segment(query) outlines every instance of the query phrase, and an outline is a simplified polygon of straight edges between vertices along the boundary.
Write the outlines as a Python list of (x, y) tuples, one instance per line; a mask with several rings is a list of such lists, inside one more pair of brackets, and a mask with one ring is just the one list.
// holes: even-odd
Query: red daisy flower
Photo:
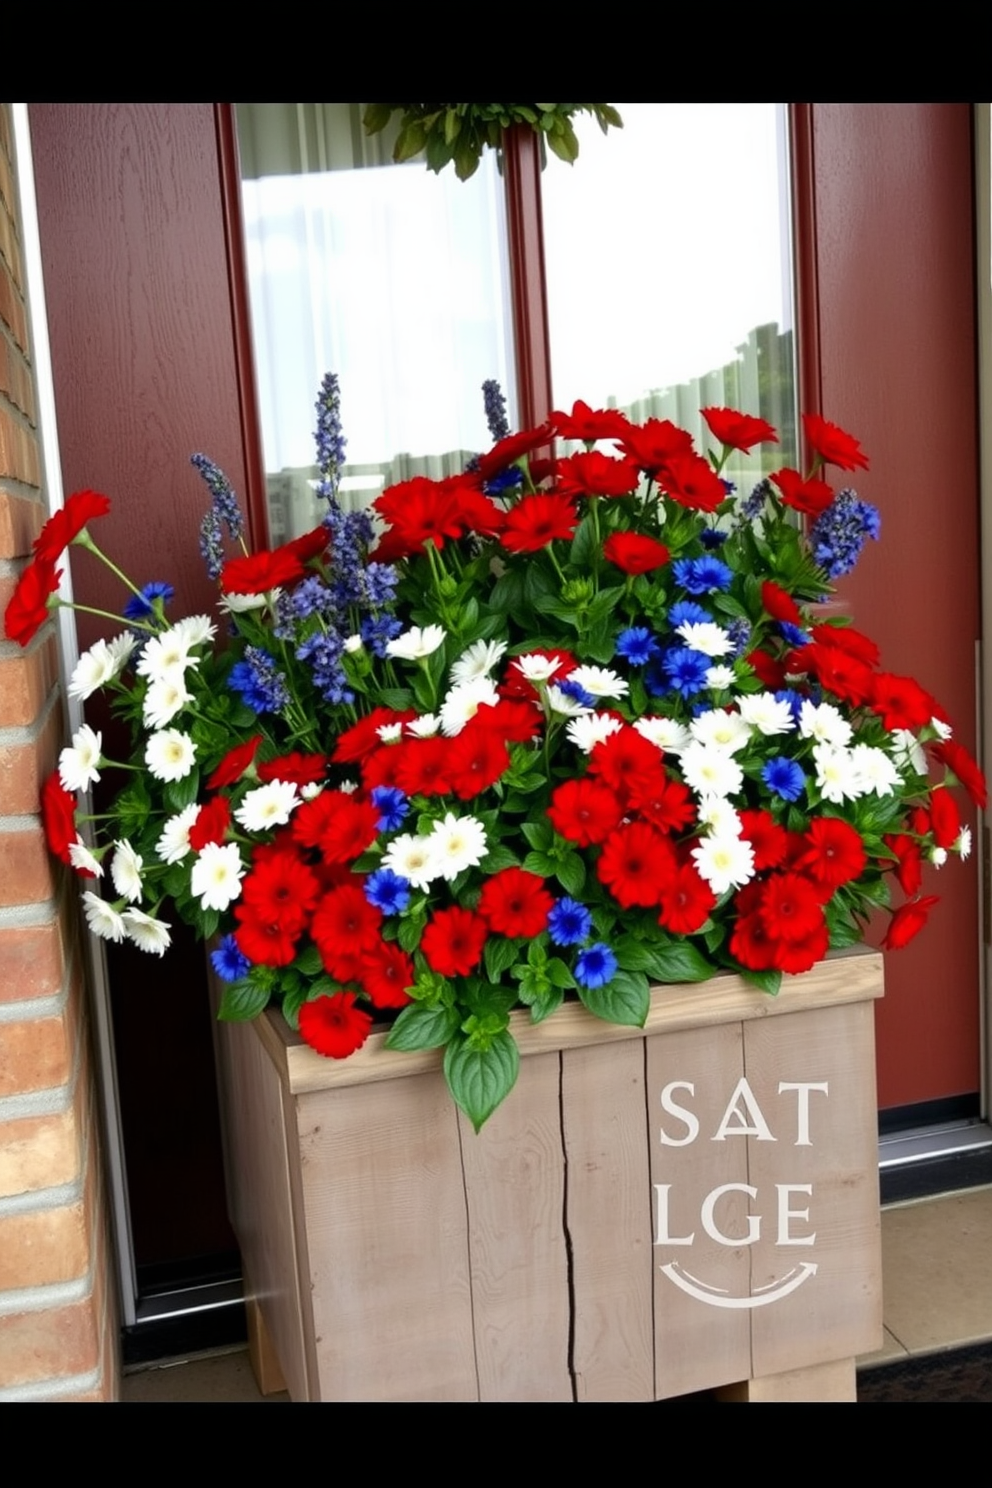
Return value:
[(712, 513), (727, 499), (727, 491), (722, 481), (715, 473), (707, 460), (693, 452), (671, 458), (658, 473), (659, 481), (669, 496), (687, 508)]
[(794, 942), (805, 941), (819, 930), (824, 922), (821, 900), (814, 885), (806, 878), (797, 873), (775, 873), (770, 876), (764, 887), (760, 911), (771, 940)]
[(361, 960), (361, 972), (360, 979), (363, 987), (377, 1008), (401, 1008), (412, 1001), (407, 989), (415, 983), (415, 971), (410, 957), (395, 943), (380, 941), (378, 945), (364, 954)]
[(772, 618), (798, 626), (802, 625), (802, 616), (792, 596), (773, 581), (767, 580), (761, 586), (762, 606)]
[(372, 712), (338, 736), (332, 757), (334, 763), (351, 763), (361, 760), (382, 746), (378, 730), (382, 727), (396, 723), (404, 723), (418, 716), (414, 710), (399, 712), (383, 707), (376, 707)]
[(619, 446), (647, 473), (652, 475), (675, 457), (693, 454), (693, 444), (691, 435), (668, 420), (649, 419), (641, 426), (631, 425), (618, 441)]
[(296, 809), (292, 823), (294, 839), (304, 846), (317, 849), (326, 864), (351, 863), (372, 844), (378, 833), (379, 812), (373, 803), (346, 792), (327, 790)]
[(784, 666), (768, 653), (760, 649), (756, 649), (747, 655), (746, 660), (766, 688), (774, 691), (785, 687), (786, 670)]
[(56, 570), (51, 562), (39, 558), (32, 562), (22, 573), (5, 612), (5, 631), (7, 637), (25, 648), (49, 617), (49, 596), (58, 590), (62, 570)]
[(936, 846), (945, 849), (952, 847), (961, 832), (960, 814), (953, 797), (947, 788), (939, 787), (933, 791), (930, 802), (931, 825)]
[(602, 842), (620, 823), (625, 813), (614, 792), (604, 784), (588, 777), (566, 781), (555, 789), (546, 813), (555, 829), (561, 836), (581, 847)]
[[(401, 744), (381, 753), (391, 755), (395, 767), (391, 773), (391, 781), (408, 795), (436, 796), (449, 794), (452, 789), (450, 774), (450, 753), (453, 741), (439, 735), (423, 739), (409, 738)], [(390, 764), (389, 760), (381, 761), (377, 755), (373, 763)], [(365, 778), (366, 789), (371, 789), (370, 780)], [(391, 783), (377, 779), (376, 784)]]
[(213, 790), (235, 783), (249, 767), (263, 739), (263, 735), (257, 735), (246, 742), (231, 749), (219, 763), (206, 782), (207, 788)]
[(828, 898), (841, 886), (858, 878), (865, 868), (866, 856), (861, 836), (851, 825), (838, 818), (820, 817), (811, 820), (806, 836), (810, 848), (794, 864), (825, 891)]
[(320, 953), (323, 965), (330, 975), (341, 981), (357, 980), (360, 975), (362, 956), (378, 944), (382, 913), (367, 900), (360, 883), (350, 882), (329, 890), (319, 903), (310, 925), (310, 934)]
[(652, 537), (628, 532), (611, 533), (604, 544), (603, 550), (605, 558), (628, 575), (637, 575), (653, 571), (668, 564), (670, 556), (668, 548)]
[(486, 922), (478, 914), (456, 907), (437, 911), (425, 929), (419, 945), (432, 970), (449, 977), (469, 975), (480, 962), (489, 932)]
[(916, 896), (922, 885), (922, 854), (918, 843), (911, 837), (905, 834), (894, 834), (883, 837), (884, 844), (896, 855), (896, 862), (893, 869), (897, 880), (904, 893), (909, 897)]
[(634, 822), (619, 826), (606, 840), (597, 865), (597, 875), (613, 896), (625, 909), (637, 906), (652, 907), (659, 904), (662, 893), (670, 887), (678, 865), (675, 851), (669, 839), (648, 824)]
[(230, 804), (226, 797), (217, 796), (210, 802), (201, 806), (188, 834), (188, 838), (191, 848), (196, 852), (200, 852), (207, 844), (223, 844), (231, 819)]
[(622, 497), (636, 490), (639, 482), (639, 470), (632, 460), (611, 458), (597, 450), (578, 454), (559, 461), (557, 468), (557, 488), (560, 493), (570, 496), (581, 494), (609, 497)]
[(459, 537), (464, 529), (458, 508), (458, 498), (453, 488), (425, 477), (415, 477), (387, 489), (373, 504), (391, 526), (379, 544), (374, 555), (377, 561), (389, 562), (422, 550), (426, 541), (431, 540), (438, 549), (443, 548), (445, 541)]
[(901, 906), (893, 914), (887, 933), (883, 940), (883, 947), (892, 950), (902, 948), (910, 942), (926, 924), (930, 911), (939, 901), (939, 896), (927, 896)]
[(41, 805), (44, 830), (47, 843), (52, 854), (68, 865), (71, 861), (69, 847), (77, 841), (75, 822), (76, 799), (74, 793), (67, 792), (62, 785), (57, 770), (46, 779), (41, 791)]
[(558, 411), (551, 413), (556, 434), (561, 438), (591, 443), (603, 438), (622, 438), (630, 426), (627, 417), (617, 409), (594, 410), (581, 400), (575, 401), (571, 415)]
[(742, 829), (741, 834), (752, 846), (756, 871), (761, 871), (779, 866), (784, 862), (788, 843), (788, 835), (783, 827), (776, 823), (769, 812), (762, 810), (745, 810), (740, 813)]
[(490, 480), (506, 468), (537, 448), (549, 446), (554, 433), (553, 424), (549, 421), (538, 427), (512, 434), (501, 440), (486, 454), (479, 458), (479, 472), (483, 480)]
[(488, 879), (484, 885), (478, 907), (479, 912), (491, 929), (509, 937), (533, 938), (545, 929), (554, 900), (545, 888), (543, 878), (518, 868), (508, 868)]
[(886, 729), (918, 729), (928, 723), (933, 714), (935, 706), (934, 699), (912, 678), (881, 672), (874, 676), (869, 705), (874, 712), (881, 716)]
[(870, 461), (861, 449), (859, 441), (835, 424), (817, 415), (803, 414), (802, 419), (807, 439), (815, 452), (824, 463), (837, 465), (840, 469), (852, 471), (859, 467), (868, 470)]
[(628, 805), (647, 821), (667, 833), (679, 833), (692, 824), (695, 819), (696, 811), (691, 792), (683, 783), (665, 777), (664, 768), (659, 766), (657, 782), (653, 784), (642, 774), (631, 780)]
[(278, 780), (287, 783), (295, 784), (299, 787), (322, 783), (325, 777), (328, 763), (327, 757), (321, 754), (305, 754), (293, 752), (259, 764), (257, 768), (257, 775), (260, 782), (267, 783)]
[(303, 563), (295, 553), (280, 548), (228, 560), (224, 565), (221, 574), (221, 588), (224, 593), (253, 595), (266, 593), (277, 587), (292, 583), (303, 577), (305, 571)]
[(495, 783), (509, 767), (510, 761), (506, 746), (500, 737), (485, 725), (476, 725), (473, 721), (455, 739), (445, 742), (447, 749), (447, 773), (451, 788), (461, 800), (470, 800)]
[(62, 509), (54, 513), (45, 524), (33, 545), (34, 554), (44, 562), (54, 563), (83, 530), (90, 520), (108, 514), (111, 504), (109, 498), (92, 490), (87, 489), (72, 494), (66, 500)]
[(563, 496), (539, 493), (526, 496), (508, 513), (504, 528), (500, 535), (501, 544), (512, 552), (538, 552), (555, 539), (570, 540), (579, 520), (573, 505)]
[(763, 419), (725, 408), (712, 407), (700, 410), (714, 436), (724, 445), (747, 453), (758, 442), (778, 442), (778, 435), (772, 426)]
[(299, 1010), (299, 1030), (306, 1043), (323, 1055), (334, 1058), (345, 1058), (363, 1045), (372, 1026), (372, 1017), (356, 1005), (356, 994), (342, 991), (332, 996), (323, 996), (304, 1003)]
[(659, 900), (659, 924), (672, 934), (693, 934), (701, 929), (717, 901), (710, 888), (700, 876), (691, 862), (676, 866), (671, 881), (661, 889)]
[(985, 777), (978, 765), (966, 749), (954, 739), (932, 743), (928, 746), (935, 757), (945, 764), (959, 780), (974, 804), (981, 810), (987, 809), (988, 795)]
[(834, 500), (834, 492), (828, 483), (818, 478), (804, 480), (800, 472), (791, 468), (785, 468), (779, 471), (771, 473), (770, 478), (778, 488), (784, 504), (807, 515), (815, 517), (821, 514)]
[(632, 790), (641, 790), (648, 798), (662, 786), (665, 780), (661, 754), (658, 748), (633, 728), (626, 725), (605, 740), (596, 744), (590, 754), (589, 774), (600, 777), (621, 799), (626, 800)]
[(321, 892), (318, 878), (295, 852), (283, 850), (255, 862), (251, 872), (243, 881), (241, 901), (247, 913), (267, 925), (275, 925), (297, 938), (306, 926)]
[(877, 644), (861, 632), (850, 626), (839, 626), (822, 623), (812, 626), (813, 640), (822, 646), (835, 647), (854, 657), (870, 667), (876, 667), (880, 659), (880, 652)]
[(269, 922), (256, 916), (246, 907), (239, 903), (235, 908), (235, 914), (240, 923), (234, 933), (235, 941), (242, 952), (253, 964), (277, 967), (289, 965), (295, 957), (298, 934), (277, 922)]

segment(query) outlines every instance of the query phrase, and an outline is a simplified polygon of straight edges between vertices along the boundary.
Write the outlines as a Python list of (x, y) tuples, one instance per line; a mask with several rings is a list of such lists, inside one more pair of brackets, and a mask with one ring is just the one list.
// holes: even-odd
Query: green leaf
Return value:
[(695, 982), (711, 978), (717, 970), (694, 945), (686, 941), (676, 941), (666, 946), (651, 947), (650, 965), (645, 968), (653, 980), (662, 983)]
[(759, 971), (741, 968), (740, 974), (744, 980), (755, 986), (768, 995), (777, 997), (781, 985), (782, 975), (781, 971), (771, 970)]
[(407, 1051), (435, 1048), (447, 1043), (458, 1027), (459, 1016), (456, 1009), (439, 1005), (429, 1006), (422, 1003), (415, 1003), (406, 1007), (400, 1012), (385, 1041), (386, 1048)]
[(585, 884), (586, 870), (582, 858), (576, 853), (570, 853), (557, 862), (554, 870), (555, 876), (567, 893), (577, 899), (582, 893)]
[(535, 821), (533, 820), (522, 823), (520, 829), (524, 837), (530, 846), (537, 851), (544, 854), (548, 853), (553, 844), (555, 835), (553, 826), (548, 818), (544, 817)]
[(516, 1081), (519, 1068), (519, 1051), (511, 1035), (505, 1030), (493, 1036), (487, 1047), (477, 1047), (468, 1039), (457, 1037), (447, 1045), (444, 1057), (444, 1075), (453, 1099), (469, 1118), (477, 1132), (509, 1093)]
[(554, 957), (549, 959), (543, 970), (549, 982), (557, 989), (567, 990), (575, 988), (576, 982), (573, 973), (566, 963)]
[(408, 953), (412, 952), (419, 944), (426, 924), (426, 918), (419, 916), (410, 916), (403, 918), (400, 922), (397, 938), (398, 943), (402, 950)]
[(533, 851), (526, 855), (523, 865), (524, 870), (544, 878), (548, 878), (554, 875), (558, 866), (556, 859), (545, 853)]
[(520, 953), (519, 948), (515, 941), (501, 937), (492, 937), (485, 943), (484, 960), (486, 974), (490, 982), (494, 984), (500, 983), (508, 969), (516, 963)]
[(543, 997), (534, 1000), (531, 1005), (531, 1022), (536, 1024), (541, 1022), (557, 1010), (563, 1000), (563, 992), (556, 987), (552, 987)]
[(267, 1006), (269, 999), (269, 992), (267, 988), (257, 986), (247, 979), (225, 985), (217, 1018), (224, 1021), (248, 1021), (258, 1016)]
[(163, 798), (168, 809), (176, 813), (182, 812), (188, 806), (194, 803), (198, 794), (200, 779), (198, 769), (194, 768), (183, 779), (166, 783), (163, 792)]
[(626, 1026), (644, 1027), (650, 1004), (650, 991), (647, 977), (643, 973), (618, 971), (609, 983), (600, 988), (589, 988), (579, 987), (579, 997), (588, 1010), (603, 1020)]
[(492, 875), (511, 867), (519, 867), (519, 859), (513, 851), (504, 845), (498, 844), (478, 863), (479, 871), (487, 875)]
[(307, 977), (315, 977), (323, 970), (323, 964), (320, 954), (315, 945), (308, 945), (294, 958), (293, 967)]

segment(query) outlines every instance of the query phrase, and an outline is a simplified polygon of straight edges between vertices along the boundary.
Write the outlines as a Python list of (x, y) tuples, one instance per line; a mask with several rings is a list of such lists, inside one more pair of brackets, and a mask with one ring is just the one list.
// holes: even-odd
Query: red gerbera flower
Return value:
[(538, 427), (512, 434), (501, 440), (486, 454), (482, 455), (479, 460), (479, 472), (483, 479), (488, 481), (512, 464), (534, 450), (543, 446), (549, 446), (554, 432), (552, 424), (548, 421)]
[(555, 829), (561, 836), (582, 847), (601, 842), (619, 825), (623, 817), (623, 809), (614, 792), (605, 785), (587, 777), (566, 781), (555, 789), (546, 813)]
[(621, 448), (648, 474), (653, 474), (675, 457), (694, 453), (691, 435), (668, 420), (649, 419), (641, 426), (631, 425), (618, 441)]
[(44, 562), (54, 563), (83, 530), (90, 520), (106, 514), (110, 511), (110, 500), (104, 495), (87, 489), (72, 494), (66, 500), (62, 509), (54, 513), (45, 524), (33, 545), (34, 554)]
[(318, 905), (310, 926), (310, 934), (320, 953), (323, 964), (330, 975), (341, 981), (356, 980), (360, 974), (362, 956), (378, 944), (382, 913), (367, 900), (360, 883), (349, 882), (328, 891)]
[(822, 623), (812, 626), (813, 640), (822, 646), (835, 647), (854, 657), (870, 667), (876, 667), (880, 658), (879, 648), (875, 642), (852, 626), (839, 626)]
[(605, 740), (596, 744), (590, 754), (589, 773), (599, 777), (625, 801), (631, 789), (640, 789), (649, 795), (662, 786), (665, 779), (661, 753), (657, 747), (630, 726), (626, 725)]
[(581, 400), (575, 400), (571, 416), (555, 410), (552, 415), (555, 431), (560, 438), (592, 443), (601, 438), (623, 437), (630, 426), (626, 416), (617, 409), (593, 410)]
[(757, 443), (770, 441), (778, 442), (778, 435), (772, 426), (763, 419), (724, 408), (712, 408), (700, 410), (713, 434), (722, 444), (747, 453)]
[(224, 565), (221, 574), (221, 588), (224, 593), (253, 595), (266, 593), (277, 587), (292, 583), (301, 578), (305, 572), (304, 565), (299, 556), (285, 546), (273, 551), (265, 551), (228, 560)]
[(373, 803), (343, 791), (327, 790), (299, 807), (294, 814), (292, 825), (294, 839), (304, 846), (318, 849), (324, 862), (328, 864), (351, 863), (369, 847), (377, 836), (379, 813)]
[(265, 784), (277, 780), (297, 785), (299, 787), (321, 783), (325, 777), (328, 763), (327, 757), (321, 754), (305, 754), (294, 752), (259, 764), (257, 768), (258, 780)]
[(206, 782), (207, 788), (213, 790), (235, 783), (244, 773), (252, 762), (259, 746), (263, 741), (263, 735), (257, 735), (246, 742), (231, 749), (220, 762)]
[(388, 725), (410, 721), (418, 716), (414, 710), (398, 711), (383, 707), (377, 707), (369, 714), (338, 736), (332, 758), (334, 763), (351, 763), (362, 759), (380, 747), (379, 729)]
[(679, 833), (692, 824), (697, 815), (691, 791), (683, 784), (666, 776), (663, 767), (659, 767), (657, 780), (653, 784), (643, 775), (635, 777), (630, 784), (628, 806), (653, 825), (668, 833)]
[(36, 559), (24, 571), (7, 606), (5, 614), (5, 629), (7, 638), (17, 642), (25, 648), (49, 617), (48, 597), (57, 590), (61, 577), (61, 570), (56, 570), (51, 562), (43, 559)]
[(884, 844), (897, 856), (894, 871), (897, 880), (904, 893), (911, 898), (918, 893), (922, 885), (922, 856), (919, 845), (913, 838), (905, 834), (893, 834), (883, 837)]
[(760, 649), (756, 649), (747, 655), (746, 660), (766, 688), (774, 691), (783, 688), (785, 684), (786, 672), (785, 667), (768, 653)]
[(873, 697), (875, 679), (870, 669), (855, 657), (838, 648), (824, 646), (814, 642), (791, 653), (786, 666), (797, 671), (813, 671), (825, 689), (855, 706), (862, 706)]
[(939, 896), (927, 896), (903, 905), (893, 914), (887, 933), (883, 940), (883, 946), (889, 950), (902, 948), (912, 940), (926, 924), (930, 911), (939, 901)]
[(217, 796), (210, 802), (201, 806), (188, 834), (188, 840), (193, 851), (200, 852), (207, 844), (222, 844), (230, 823), (231, 812), (230, 804), (226, 797)]
[(660, 890), (659, 907), (659, 924), (672, 934), (692, 934), (701, 929), (717, 901), (709, 886), (700, 876), (691, 862), (676, 866), (672, 879)]
[(961, 832), (961, 823), (958, 809), (953, 797), (948, 789), (940, 787), (933, 791), (930, 803), (931, 825), (936, 846), (945, 849), (951, 848)]
[(604, 556), (624, 572), (630, 575), (637, 575), (653, 571), (668, 564), (670, 555), (667, 547), (652, 537), (628, 532), (611, 533), (603, 547)]
[(882, 672), (875, 675), (871, 689), (870, 704), (872, 711), (881, 716), (886, 729), (918, 729), (929, 722), (935, 707), (934, 698), (912, 678)]
[(451, 788), (461, 800), (470, 800), (495, 783), (509, 767), (510, 761), (506, 746), (502, 739), (484, 724), (478, 726), (473, 720), (455, 739), (443, 741), (447, 749), (447, 773)]
[(677, 865), (675, 850), (669, 839), (646, 823), (632, 822), (619, 827), (606, 839), (597, 866), (597, 873), (600, 880), (624, 908), (639, 906), (649, 907), (658, 905), (662, 894), (672, 883)]
[(320, 894), (320, 885), (316, 876), (296, 852), (283, 850), (254, 863), (251, 873), (243, 881), (241, 903), (247, 912), (257, 920), (268, 925), (277, 925), (288, 934), (298, 937), (306, 926)]
[(390, 528), (376, 548), (375, 559), (388, 562), (423, 550), (426, 541), (431, 540), (438, 549), (443, 548), (445, 540), (459, 537), (463, 530), (455, 492), (443, 484), (424, 477), (416, 477), (387, 489), (373, 504), (390, 524)]
[(806, 836), (810, 848), (793, 864), (819, 885), (829, 897), (841, 886), (858, 878), (865, 868), (866, 856), (861, 836), (851, 825), (838, 818), (820, 817), (811, 821)]
[(760, 911), (771, 940), (794, 942), (803, 941), (817, 932), (824, 923), (821, 900), (813, 884), (806, 878), (796, 873), (775, 873), (770, 876), (764, 887)]
[(573, 505), (565, 498), (554, 494), (535, 493), (524, 497), (508, 514), (504, 528), (500, 535), (501, 544), (512, 552), (538, 552), (555, 539), (570, 540), (579, 520)]
[(609, 457), (598, 451), (590, 451), (559, 460), (557, 468), (557, 488), (560, 493), (568, 495), (585, 494), (608, 497), (622, 497), (636, 490), (639, 482), (639, 470), (632, 460)]
[(69, 847), (77, 841), (75, 822), (76, 799), (74, 793), (69, 792), (62, 786), (57, 770), (46, 779), (41, 791), (41, 805), (44, 830), (48, 846), (52, 854), (68, 865), (71, 861)]
[(791, 468), (784, 468), (780, 471), (771, 473), (770, 478), (778, 488), (784, 503), (790, 507), (812, 517), (820, 515), (834, 500), (834, 492), (828, 483), (818, 478), (804, 479), (799, 471)]
[(456, 907), (437, 911), (426, 928), (420, 941), (420, 947), (431, 969), (444, 976), (464, 976), (470, 974), (480, 962), (489, 932), (486, 922), (476, 913)]
[(859, 467), (868, 470), (869, 460), (861, 449), (859, 441), (835, 424), (817, 415), (803, 414), (802, 419), (807, 439), (816, 453), (824, 463), (837, 465), (840, 469), (852, 471)]
[(955, 740), (947, 740), (933, 743), (928, 746), (935, 757), (947, 766), (962, 784), (972, 801), (979, 809), (984, 810), (988, 803), (988, 796), (985, 776), (976, 762), (965, 748)]
[(517, 868), (508, 868), (488, 879), (484, 885), (477, 909), (490, 928), (508, 937), (534, 938), (545, 929), (554, 901), (544, 886), (544, 880), (537, 875)]
[(715, 473), (707, 460), (696, 454), (689, 453), (667, 460), (658, 474), (659, 481), (669, 496), (687, 508), (712, 513), (727, 499), (727, 491), (722, 481)]
[[(436, 796), (449, 794), (452, 789), (449, 768), (452, 741), (439, 735), (423, 739), (411, 738), (385, 752), (394, 757), (395, 766), (391, 773), (393, 782), (408, 795)], [(372, 789), (369, 779), (365, 779), (366, 787)], [(388, 782), (376, 780), (376, 784)]]
[(372, 1017), (356, 1005), (356, 995), (351, 992), (342, 992), (331, 996), (323, 996), (304, 1003), (299, 1010), (299, 1030), (306, 1043), (323, 1055), (334, 1058), (345, 1058), (363, 1045), (372, 1026)]
[(788, 842), (788, 834), (782, 826), (776, 823), (769, 812), (762, 810), (745, 810), (740, 813), (742, 837), (751, 844), (754, 854), (755, 870), (760, 871), (781, 865), (785, 859)]
[(374, 948), (363, 955), (361, 962), (361, 984), (377, 1008), (401, 1008), (412, 1001), (407, 989), (415, 983), (415, 972), (411, 959), (396, 943), (381, 941)]
[(240, 902), (235, 908), (235, 914), (240, 923), (234, 933), (235, 940), (242, 953), (254, 964), (274, 967), (289, 966), (296, 954), (296, 944), (299, 932), (290, 929), (278, 923), (261, 919)]
[(762, 606), (772, 618), (798, 626), (802, 625), (802, 616), (792, 596), (773, 581), (767, 580), (761, 585)]

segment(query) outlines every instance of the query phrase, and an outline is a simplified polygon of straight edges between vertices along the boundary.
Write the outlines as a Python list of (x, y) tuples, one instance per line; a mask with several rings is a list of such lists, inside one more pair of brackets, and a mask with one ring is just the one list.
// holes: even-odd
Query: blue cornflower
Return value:
[(680, 559), (672, 567), (677, 582), (690, 594), (699, 595), (728, 589), (733, 579), (733, 572), (728, 566), (712, 556), (706, 554), (694, 559)]
[(708, 610), (692, 601), (682, 600), (671, 606), (667, 616), (667, 622), (671, 629), (675, 630), (681, 625), (687, 623), (707, 623), (712, 622), (713, 616)]
[(345, 460), (346, 441), (343, 436), (340, 415), (340, 396), (339, 383), (336, 374), (328, 372), (323, 379), (316, 404), (317, 426), (314, 434), (317, 451), (317, 464), (321, 479), (317, 487), (318, 495), (328, 498), (335, 497)]
[(513, 465), (484, 482), (483, 489), (488, 496), (497, 496), (507, 489), (521, 484), (523, 477), (523, 471), (519, 466)]
[(255, 713), (278, 712), (290, 702), (290, 696), (285, 679), (271, 656), (261, 648), (249, 646), (245, 649), (244, 658), (233, 667), (228, 678), (228, 687), (241, 695), (242, 699)]
[(787, 801), (792, 802), (796, 801), (802, 793), (805, 786), (805, 776), (797, 763), (785, 756), (778, 756), (768, 761), (762, 768), (762, 778), (770, 791)]
[(595, 708), (597, 704), (597, 698), (589, 693), (577, 682), (573, 681), (568, 677), (558, 684), (560, 692), (565, 696), (581, 706), (588, 708)]
[(707, 655), (687, 647), (671, 647), (666, 651), (662, 660), (662, 666), (672, 687), (684, 698), (689, 699), (705, 686), (707, 673), (713, 664), (712, 659)]
[(409, 798), (399, 787), (387, 786), (379, 786), (372, 789), (370, 793), (372, 802), (381, 814), (377, 822), (377, 831), (390, 832), (398, 829), (409, 813)]
[(804, 699), (800, 694), (791, 689), (781, 689), (774, 693), (776, 701), (787, 703), (792, 714), (794, 723), (798, 724), (801, 714), (801, 710)]
[(778, 626), (780, 633), (787, 643), (795, 647), (800, 647), (810, 644), (811, 636), (799, 627), (789, 621), (778, 621)]
[(570, 946), (579, 944), (588, 938), (592, 929), (592, 918), (590, 912), (585, 906), (569, 897), (562, 897), (555, 904), (549, 914), (547, 927), (552, 943), (561, 946)]
[(610, 948), (601, 942), (579, 952), (574, 969), (575, 977), (580, 986), (589, 989), (596, 989), (604, 986), (612, 980), (618, 968), (617, 958)]
[(636, 666), (644, 666), (659, 655), (659, 644), (647, 627), (631, 627), (621, 632), (617, 639), (616, 648), (617, 654)]
[(495, 443), (508, 436), (510, 432), (506, 409), (506, 401), (501, 389), (499, 381), (495, 379), (487, 379), (482, 385), (486, 420), (492, 440)]
[(369, 903), (386, 915), (402, 913), (408, 906), (410, 901), (410, 882), (388, 868), (381, 868), (369, 875), (364, 884), (364, 892)]
[[(726, 531), (715, 528), (704, 528), (699, 535), (702, 545), (708, 550), (715, 550), (725, 543), (729, 535)], [(728, 486), (733, 489), (732, 483), (724, 482)]]
[(223, 981), (234, 982), (246, 977), (252, 963), (243, 955), (232, 933), (223, 938), (210, 957), (214, 970)]
[(123, 606), (123, 613), (126, 618), (134, 620), (145, 620), (155, 614), (154, 600), (160, 599), (163, 607), (173, 599), (175, 591), (172, 585), (162, 581), (152, 581), (142, 587), (140, 595), (132, 595)]
[(809, 541), (814, 559), (833, 579), (851, 571), (857, 563), (867, 538), (878, 539), (880, 531), (880, 514), (874, 506), (860, 500), (852, 489), (844, 488), (816, 520), (809, 531)]

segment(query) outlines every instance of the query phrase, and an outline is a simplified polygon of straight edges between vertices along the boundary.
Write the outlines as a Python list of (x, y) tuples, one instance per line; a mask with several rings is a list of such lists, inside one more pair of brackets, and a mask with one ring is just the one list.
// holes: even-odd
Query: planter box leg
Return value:
[(259, 1391), (263, 1396), (285, 1391), (287, 1387), (275, 1348), (267, 1329), (257, 1298), (251, 1292), (247, 1276), (245, 1282), (245, 1303), (247, 1323), (249, 1361)]
[(726, 1385), (716, 1391), (718, 1400), (736, 1402), (822, 1403), (839, 1402), (856, 1402), (855, 1359), (849, 1358)]

